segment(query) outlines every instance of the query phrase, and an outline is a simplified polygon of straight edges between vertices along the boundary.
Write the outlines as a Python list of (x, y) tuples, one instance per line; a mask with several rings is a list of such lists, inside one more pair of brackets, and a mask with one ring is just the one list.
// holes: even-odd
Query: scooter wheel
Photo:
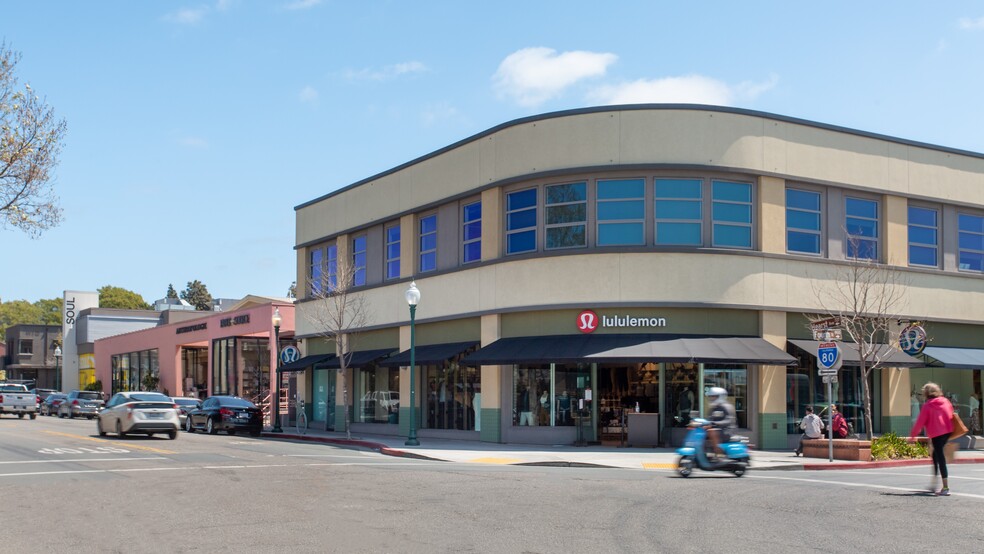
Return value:
[(741, 463), (731, 472), (737, 477), (742, 477), (745, 473), (747, 469), (747, 463)]
[(679, 474), (683, 477), (689, 477), (693, 471), (694, 465), (694, 460), (690, 457), (686, 456), (682, 457), (678, 460), (677, 470)]

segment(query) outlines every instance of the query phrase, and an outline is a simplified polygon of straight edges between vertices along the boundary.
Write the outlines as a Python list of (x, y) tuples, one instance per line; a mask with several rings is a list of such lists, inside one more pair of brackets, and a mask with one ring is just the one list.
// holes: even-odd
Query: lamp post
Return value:
[(54, 356), (56, 361), (55, 388), (59, 391), (61, 391), (60, 361), (62, 355), (62, 351), (60, 346), (56, 346), (54, 352)]
[(281, 366), (279, 342), (279, 331), (282, 320), (279, 310), (279, 308), (275, 308), (272, 318), (275, 334), (276, 368), (276, 383), (272, 390), (273, 402), (273, 411), (272, 415), (273, 423), (272, 433), (282, 433), (279, 410), (281, 405), (279, 401), (281, 381)]
[(415, 314), (416, 308), (421, 296), (420, 291), (416, 288), (415, 281), (412, 281), (410, 286), (405, 293), (405, 297), (409, 306), (410, 314), (410, 416), (408, 437), (405, 443), (408, 446), (418, 446), (419, 442), (416, 436), (415, 413), (416, 402), (415, 401)]

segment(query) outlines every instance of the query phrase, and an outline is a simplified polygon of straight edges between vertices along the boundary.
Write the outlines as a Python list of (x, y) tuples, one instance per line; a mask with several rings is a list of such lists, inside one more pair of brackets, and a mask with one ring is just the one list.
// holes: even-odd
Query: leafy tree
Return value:
[(14, 72), (21, 54), (12, 50), (4, 43), (0, 43), (0, 227), (14, 227), (36, 238), (43, 231), (55, 226), (61, 221), (62, 213), (51, 185), (53, 171), (56, 167), (66, 129), (65, 120), (56, 120), (53, 109), (26, 84), (21, 88)]
[(35, 324), (56, 325), (60, 324), (61, 316), (62, 298), (43, 299), (33, 303), (23, 300), (19, 300), (0, 303), (0, 341), (5, 340), (5, 332), (7, 327), (20, 324)]
[(52, 299), (41, 299), (34, 303), (42, 315), (41, 323), (48, 325), (60, 325), (63, 302), (63, 298), (54, 298)]
[(208, 291), (206, 285), (197, 280), (188, 283), (186, 289), (182, 291), (180, 297), (195, 307), (196, 310), (203, 311), (210, 311), (212, 307), (212, 297)]
[(290, 286), (287, 293), (287, 298), (294, 299), (296, 298), (296, 281), (293, 281)]
[(175, 289), (174, 290), (173, 284), (169, 284), (168, 287), (165, 298), (168, 299), (176, 299), (178, 298), (178, 294)]
[(98, 289), (99, 297), (99, 306), (103, 308), (130, 309), (137, 309), (144, 310), (151, 309), (151, 306), (145, 302), (141, 295), (132, 291), (119, 287), (107, 285)]

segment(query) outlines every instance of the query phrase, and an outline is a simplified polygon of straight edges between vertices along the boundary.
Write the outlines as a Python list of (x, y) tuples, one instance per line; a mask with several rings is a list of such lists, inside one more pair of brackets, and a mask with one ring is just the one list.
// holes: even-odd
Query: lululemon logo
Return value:
[(579, 315), (577, 321), (578, 329), (583, 333), (591, 333), (598, 327), (599, 321), (597, 314), (590, 310), (584, 310)]

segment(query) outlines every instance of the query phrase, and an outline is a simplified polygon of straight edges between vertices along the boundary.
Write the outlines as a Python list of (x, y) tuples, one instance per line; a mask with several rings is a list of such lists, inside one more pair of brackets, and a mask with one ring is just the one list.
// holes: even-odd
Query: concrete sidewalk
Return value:
[[(298, 435), (294, 429), (289, 427), (279, 434), (265, 430), (262, 436), (269, 439), (312, 441), (343, 447), (372, 450), (391, 456), (464, 463), (511, 465), (532, 465), (578, 467), (597, 467), (635, 469), (675, 469), (678, 456), (673, 448), (626, 448), (606, 446), (594, 446), (578, 447), (570, 445), (543, 446), (539, 445), (504, 444), (429, 438), (419, 438), (420, 446), (405, 446), (405, 437), (360, 434), (349, 439), (342, 433), (310, 429), (303, 435)], [(871, 469), (885, 467), (931, 465), (930, 459), (863, 462), (798, 457), (791, 451), (752, 450), (751, 455), (751, 467), (756, 470), (806, 470)], [(984, 463), (984, 450), (963, 450), (957, 452), (953, 463)]]

